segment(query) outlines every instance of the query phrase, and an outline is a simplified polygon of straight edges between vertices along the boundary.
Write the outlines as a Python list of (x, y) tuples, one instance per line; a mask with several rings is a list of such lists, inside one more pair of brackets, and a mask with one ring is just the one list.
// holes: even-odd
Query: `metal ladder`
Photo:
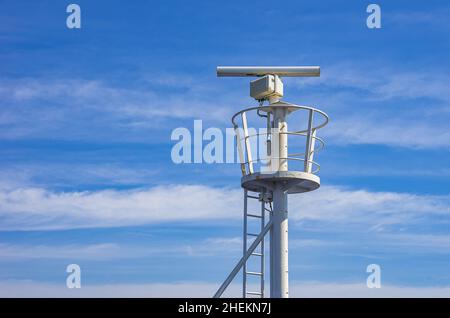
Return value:
[[(257, 196), (248, 194), (248, 190), (244, 190), (244, 210), (243, 243), (243, 255), (245, 255), (247, 251), (248, 241), (249, 238), (256, 238), (263, 230), (266, 224), (266, 212), (272, 213), (271, 202), (270, 198), (261, 193)], [(256, 296), (264, 299), (265, 275), (265, 257), (264, 238), (259, 245), (243, 265), (243, 298), (247, 298), (249, 296)], [(248, 291), (247, 284), (248, 284), (247, 277), (249, 275), (259, 277), (259, 290), (252, 291)], [(253, 200), (257, 200), (261, 202), (261, 208), (259, 213), (251, 212), (248, 211), (248, 199)], [(248, 223), (249, 219), (259, 219), (259, 223), (260, 225), (258, 233), (248, 233)], [(259, 259), (259, 271), (248, 271), (247, 266), (247, 262), (255, 257)]]

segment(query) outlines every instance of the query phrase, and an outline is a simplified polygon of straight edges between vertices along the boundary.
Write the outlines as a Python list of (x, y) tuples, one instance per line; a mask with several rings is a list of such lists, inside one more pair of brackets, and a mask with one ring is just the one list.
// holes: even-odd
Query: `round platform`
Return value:
[(320, 178), (313, 174), (297, 171), (280, 171), (273, 173), (261, 173), (259, 172), (243, 176), (241, 179), (241, 185), (244, 189), (255, 192), (260, 192), (264, 189), (273, 189), (274, 185), (274, 182), (283, 182), (283, 184), (288, 193), (301, 193), (315, 190), (320, 187)]

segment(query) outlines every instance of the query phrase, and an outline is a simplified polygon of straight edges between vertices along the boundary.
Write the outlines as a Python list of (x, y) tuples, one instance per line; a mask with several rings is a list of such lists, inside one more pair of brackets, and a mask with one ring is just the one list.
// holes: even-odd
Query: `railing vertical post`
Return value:
[(248, 130), (248, 125), (247, 121), (246, 112), (242, 112), (241, 117), (242, 117), (242, 121), (244, 137), (245, 150), (247, 157), (248, 166), (249, 170), (249, 174), (253, 174), (254, 170), (253, 169), (253, 163), (251, 150), (249, 137)]
[(312, 140), (314, 139), (312, 129), (313, 131), (313, 120), (314, 112), (311, 108), (309, 111), (308, 122), (308, 127), (306, 144), (305, 155), (304, 168), (304, 172), (309, 172), (310, 161), (311, 153)]
[(308, 166), (308, 168), (306, 172), (311, 173), (312, 173), (313, 169), (313, 165), (314, 157), (315, 151), (314, 153), (315, 147), (316, 135), (317, 129), (313, 129), (312, 134), (311, 144), (310, 151)]
[(238, 151), (238, 153), (241, 169), (242, 174), (244, 177), (247, 173), (246, 172), (245, 159), (243, 150), (242, 145), (241, 135), (240, 133), (240, 129), (237, 125), (234, 127), (236, 138), (236, 143)]

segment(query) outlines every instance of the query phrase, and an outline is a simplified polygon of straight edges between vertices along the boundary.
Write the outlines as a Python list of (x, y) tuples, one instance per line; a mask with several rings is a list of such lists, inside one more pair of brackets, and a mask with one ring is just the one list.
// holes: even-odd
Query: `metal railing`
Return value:
[[(328, 115), (320, 110), (312, 107), (283, 103), (284, 105), (251, 107), (238, 112), (232, 117), (232, 121), (236, 135), (236, 141), (241, 169), (243, 175), (253, 174), (255, 171), (255, 166), (259, 163), (261, 171), (268, 166), (272, 160), (278, 161), (285, 160), (288, 162), (302, 162), (302, 168), (293, 170), (315, 174), (320, 170), (320, 166), (314, 159), (315, 155), (325, 147), (325, 141), (316, 135), (318, 130), (323, 127), (328, 123)], [(282, 134), (290, 136), (301, 136), (306, 138), (303, 152), (289, 153), (286, 157), (274, 156), (268, 154), (263, 158), (255, 157), (252, 151), (252, 147), (251, 138), (257, 138), (256, 142), (260, 145), (258, 138), (265, 137), (266, 141), (267, 149), (271, 149), (268, 143), (272, 143), (272, 138)], [(291, 113), (302, 111), (307, 112), (307, 128), (295, 131), (273, 132), (272, 127), (268, 127), (270, 125), (270, 119), (272, 112), (275, 107), (284, 107)], [(254, 112), (260, 117), (267, 117), (266, 133), (259, 133), (249, 134), (247, 116), (250, 112)], [(240, 117), (241, 126), (239, 126), (238, 119)], [(261, 112), (267, 114), (261, 116)], [(318, 119), (319, 123), (315, 124)]]

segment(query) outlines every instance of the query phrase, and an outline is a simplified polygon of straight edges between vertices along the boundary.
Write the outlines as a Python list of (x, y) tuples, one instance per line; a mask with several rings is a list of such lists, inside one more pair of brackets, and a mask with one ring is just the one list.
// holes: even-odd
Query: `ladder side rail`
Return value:
[[(247, 250), (247, 212), (248, 207), (247, 203), (248, 199), (248, 191), (244, 189), (244, 206), (243, 235), (243, 257), (244, 257)], [(246, 287), (247, 279), (247, 261), (245, 261), (243, 265), (243, 290), (242, 288), (243, 294), (243, 298), (246, 298), (247, 291)]]

